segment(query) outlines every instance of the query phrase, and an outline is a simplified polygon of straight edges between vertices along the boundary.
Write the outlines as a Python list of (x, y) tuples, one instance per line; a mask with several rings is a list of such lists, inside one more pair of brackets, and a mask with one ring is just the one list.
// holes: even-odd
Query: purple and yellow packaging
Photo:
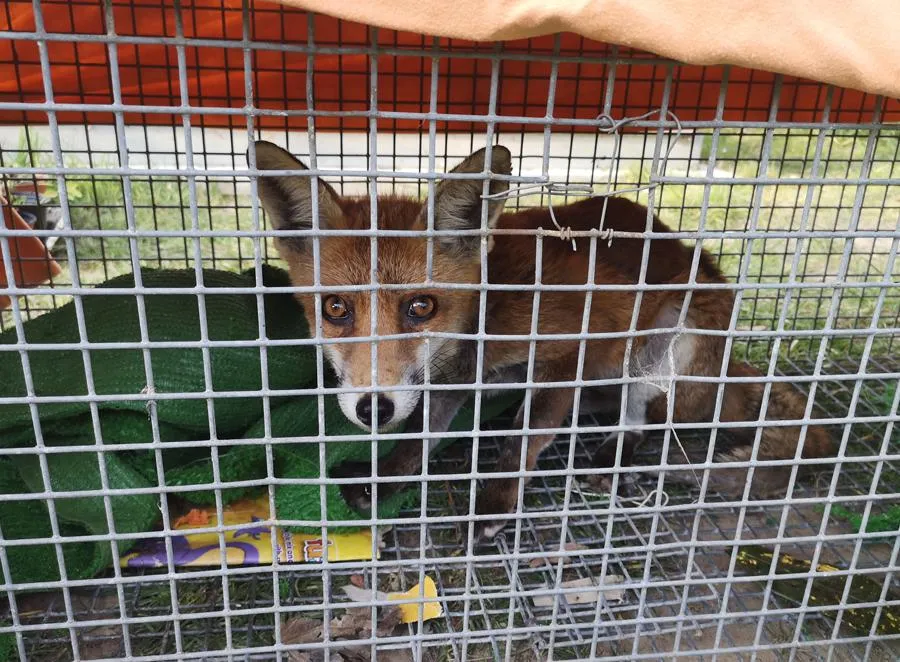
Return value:
[[(224, 532), (226, 564), (232, 566), (272, 564), (273, 554), (269, 510), (268, 497), (264, 495), (256, 499), (238, 501), (223, 510), (223, 526), (247, 524), (246, 526)], [(292, 533), (276, 528), (276, 550), (280, 563), (320, 563), (326, 548), (329, 561), (373, 560), (372, 534), (370, 530), (329, 535), (324, 545), (321, 535)], [(177, 567), (198, 567), (221, 566), (220, 534), (215, 532), (191, 532), (191, 530), (216, 527), (217, 517), (215, 507), (193, 509), (173, 522), (173, 529), (181, 533), (172, 535), (173, 565)], [(169, 565), (164, 536), (141, 540), (133, 550), (121, 558), (120, 565), (124, 568), (159, 568)]]

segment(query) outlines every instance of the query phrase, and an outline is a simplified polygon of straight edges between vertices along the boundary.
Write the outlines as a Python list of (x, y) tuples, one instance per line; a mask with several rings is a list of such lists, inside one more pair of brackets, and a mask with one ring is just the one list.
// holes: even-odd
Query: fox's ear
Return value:
[[(307, 230), (313, 228), (313, 218), (311, 177), (303, 176), (277, 175), (279, 176), (260, 176), (258, 180), (258, 191), (261, 202), (276, 230)], [(255, 149), (257, 170), (309, 170), (306, 166), (287, 151), (267, 141), (256, 141), (251, 149)], [(341, 214), (338, 197), (333, 188), (319, 178), (318, 183), (318, 206), (319, 228), (329, 227)], [(295, 237), (291, 244), (302, 245), (305, 239), (301, 237)]]
[[(440, 182), (435, 190), (435, 230), (443, 231), (462, 230), (475, 230), (481, 228), (483, 201), (483, 179), (448, 179)], [(439, 244), (446, 250), (456, 253), (478, 253), (479, 237), (472, 235), (462, 235), (458, 237), (444, 236), (439, 238)], [(511, 155), (508, 149), (500, 145), (493, 145), (491, 152), (490, 172), (494, 174), (511, 175)], [(481, 149), (468, 157), (453, 169), (450, 173), (482, 173), (485, 168), (485, 149)], [(494, 228), (505, 204), (505, 198), (501, 197), (487, 200), (487, 228)], [(510, 187), (507, 181), (491, 180), (488, 191), (492, 195), (504, 194)], [(488, 244), (488, 251), (493, 246), (492, 237)]]

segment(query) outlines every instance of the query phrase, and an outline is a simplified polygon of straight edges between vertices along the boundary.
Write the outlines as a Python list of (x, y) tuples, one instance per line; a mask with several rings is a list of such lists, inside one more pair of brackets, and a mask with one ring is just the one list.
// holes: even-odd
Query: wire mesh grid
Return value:
[[(9, 306), (0, 321), (29, 392), (2, 398), (3, 406), (28, 404), (35, 438), (29, 447), (2, 446), (4, 463), (37, 456), (37, 484), (28, 495), (4, 485), (4, 504), (46, 504), (51, 530), (22, 543), (0, 525), (6, 606), (0, 624), (21, 659), (460, 659), (881, 659), (897, 657), (897, 494), (897, 333), (900, 309), (896, 256), (900, 225), (898, 102), (735, 68), (697, 68), (567, 35), (503, 44), (476, 44), (376, 30), (260, 2), (9, 1), (0, 40), (9, 72), (0, 97), (0, 171), (8, 197), (62, 269), (45, 288), (28, 289), (16, 278), (15, 229), (0, 234)], [(263, 275), (262, 262), (280, 264), (256, 197), (259, 171), (243, 157), (250, 140), (271, 139), (299, 155), (342, 195), (407, 194), (426, 199), (433, 218), (436, 181), (467, 155), (486, 145), (504, 145), (513, 153), (507, 211), (562, 204), (611, 191), (642, 202), (688, 242), (702, 241), (731, 282), (737, 311), (724, 335), (732, 357), (758, 366), (769, 389), (781, 376), (798, 387), (841, 442), (840, 459), (813, 478), (797, 478), (788, 497), (758, 501), (720, 495), (691, 480), (704, 474), (702, 458), (686, 482), (655, 471), (666, 447), (670, 463), (705, 456), (711, 433), (728, 438), (728, 423), (653, 426), (632, 468), (617, 473), (629, 490), (612, 500), (590, 464), (606, 433), (624, 429), (617, 418), (584, 414), (564, 424), (523, 488), (519, 513), (489, 547), (476, 549), (471, 540), (477, 484), (504, 453), (501, 432), (518, 429), (508, 414), (431, 458), (420, 504), (397, 518), (362, 519), (382, 545), (374, 561), (178, 568), (173, 561), (174, 513), (185, 489), (166, 480), (158, 408), (174, 400), (199, 401), (207, 432), (181, 443), (208, 453), (217, 521), (210, 528), (225, 553), (223, 461), (232, 439), (217, 433), (216, 407), (240, 392), (209, 397), (215, 341), (208, 332), (214, 296), (194, 284), (182, 290), (198, 299), (199, 348), (205, 383), (199, 394), (155, 389), (146, 310), (160, 290), (141, 278), (152, 269), (189, 269), (202, 284), (205, 268), (253, 274), (250, 283), (217, 291), (251, 294), (263, 323)], [(99, 463), (99, 483), (73, 488), (98, 498), (105, 530), (93, 537), (118, 557), (141, 536), (116, 518), (117, 499), (142, 492), (112, 483), (107, 466), (119, 452), (153, 454), (151, 497), (159, 499), (157, 528), (168, 532), (161, 570), (107, 569), (96, 578), (72, 578), (64, 549), (67, 490), (59, 485), (57, 459), (87, 452)], [(98, 353), (108, 348), (87, 333), (95, 286), (132, 271), (138, 278), (119, 292), (135, 302), (141, 338), (118, 345), (140, 349), (147, 390), (111, 396), (91, 383)], [(351, 601), (341, 590), (349, 583), (391, 592), (407, 590), (433, 577), (444, 614), (371, 636), (382, 611), (366, 606), (368, 624), (343, 637), (334, 632)], [(266, 472), (241, 484), (270, 494), (292, 479), (275, 473), (270, 401), (283, 396), (317, 399), (320, 428), (294, 441), (319, 445), (320, 466), (303, 482), (326, 489), (323, 398), (340, 390), (324, 382), (328, 364), (318, 348), (313, 386), (283, 390), (263, 382), (249, 393), (263, 398), (263, 432), (255, 443), (266, 450)], [(84, 393), (35, 394), (29, 361), (53, 348), (76, 353), (87, 381)], [(149, 407), (150, 438), (113, 446), (104, 436), (100, 407), (128, 400)], [(57, 400), (88, 403), (91, 434), (70, 448), (59, 449), (39, 409)], [(66, 342), (36, 347), (29, 324), (74, 301), (77, 330)], [(56, 577), (34, 581), (10, 574), (10, 555), (50, 542)], [(754, 569), (740, 550), (750, 544), (834, 568), (796, 570), (784, 579), (764, 555)], [(324, 538), (338, 524), (321, 515), (295, 522), (275, 510), (267, 525), (319, 527)], [(280, 345), (261, 329), (242, 344), (260, 349), (263, 365)], [(565, 228), (547, 226), (539, 242), (569, 241)], [(322, 628), (313, 638), (290, 639), (297, 624)], [(23, 203), (17, 185), (30, 183), (43, 194)]]

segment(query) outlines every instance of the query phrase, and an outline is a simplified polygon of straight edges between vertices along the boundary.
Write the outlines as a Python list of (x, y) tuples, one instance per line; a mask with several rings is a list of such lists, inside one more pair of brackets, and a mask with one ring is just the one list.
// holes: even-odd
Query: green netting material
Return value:
[[(206, 485), (213, 482), (211, 451), (185, 443), (214, 437), (222, 441), (266, 438), (262, 398), (256, 395), (229, 397), (214, 394), (252, 392), (263, 387), (260, 347), (210, 347), (212, 398), (154, 400), (166, 486)], [(202, 349), (176, 346), (144, 350), (134, 348), (90, 350), (91, 380), (98, 395), (203, 393), (206, 387)], [(80, 342), (75, 306), (69, 304), (24, 324), (27, 358), (36, 396), (75, 396), (89, 394), (81, 349), (35, 349), (39, 344)], [(0, 404), (0, 449), (32, 449), (38, 444), (33, 418), (39, 418), (42, 442), (46, 447), (98, 444), (89, 402), (69, 401), (38, 404), (33, 412), (28, 404)], [(0, 530), (4, 539), (43, 539), (52, 535), (41, 467), (37, 455), (0, 454), (0, 494), (21, 495), (26, 500), (4, 501), (0, 510)], [(276, 476), (284, 478), (318, 478), (321, 474), (318, 442), (295, 442), (294, 438), (319, 434), (316, 396), (270, 398), (271, 437)], [(134, 343), (142, 341), (137, 297), (133, 294), (82, 297), (87, 339), (93, 343)], [(144, 294), (148, 341), (173, 343), (201, 340), (201, 318), (197, 294)], [(213, 341), (258, 340), (260, 319), (256, 294), (207, 293), (204, 297), (208, 336)], [(277, 485), (276, 500), (279, 518), (308, 521), (353, 519), (359, 515), (343, 500), (336, 485), (327, 485), (324, 509), (318, 484)], [(147, 400), (126, 399), (97, 402), (97, 416), (103, 446), (152, 442), (154, 434)], [(266, 347), (268, 388), (278, 390), (314, 387), (317, 379), (313, 346), (288, 343)], [(52, 491), (73, 492), (101, 489), (100, 454), (90, 451), (46, 455)], [(122, 450), (102, 453), (110, 489), (158, 487), (157, 454), (151, 450)], [(61, 536), (103, 535), (110, 532), (102, 496), (53, 498)], [(56, 552), (52, 545), (7, 546), (11, 575), (7, 583), (60, 580)], [(289, 294), (267, 294), (262, 297), (266, 336), (277, 341), (307, 338), (306, 320)], [(114, 528), (119, 533), (151, 531), (159, 519), (158, 494), (111, 495)], [(220, 478), (225, 483), (267, 478), (265, 445), (256, 443), (219, 448)], [(113, 551), (109, 541), (62, 544), (68, 579), (89, 578), (113, 563)], [(21, 351), (0, 351), (0, 398), (27, 396)], [(326, 442), (325, 472), (345, 460), (366, 460), (372, 456), (369, 442)], [(185, 288), (197, 285), (193, 270), (142, 271), (142, 285), (151, 288)], [(210, 288), (253, 288), (255, 275), (204, 270), (203, 285)], [(326, 435), (361, 434), (341, 413), (334, 397), (325, 398)], [(379, 504), (379, 516), (392, 517), (418, 491), (414, 490)], [(516, 396), (485, 402), (482, 420), (502, 413)], [(264, 285), (288, 286), (287, 273), (265, 266)], [(200, 506), (214, 502), (214, 492), (202, 489), (179, 495)], [(473, 410), (468, 406), (455, 418), (453, 430), (472, 428)], [(252, 488), (238, 486), (222, 490), (225, 503), (246, 496)], [(97, 288), (133, 288), (131, 275), (113, 279)], [(18, 343), (15, 329), (0, 335), (0, 345)], [(148, 387), (145, 364), (148, 360), (152, 370), (153, 388)], [(121, 540), (117, 552), (123, 555), (133, 543)], [(379, 453), (390, 451), (390, 444), (381, 442)], [(211, 436), (210, 417), (216, 426)]]

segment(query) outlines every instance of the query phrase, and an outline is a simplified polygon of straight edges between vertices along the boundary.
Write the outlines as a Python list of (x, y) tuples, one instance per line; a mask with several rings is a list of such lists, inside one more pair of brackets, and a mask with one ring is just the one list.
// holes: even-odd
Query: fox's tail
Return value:
[[(746, 421), (751, 424), (744, 428), (731, 428), (731, 436), (737, 442), (716, 453), (716, 461), (733, 462), (749, 462), (754, 456), (754, 444), (765, 393), (765, 383), (761, 373), (746, 363), (732, 361), (729, 365), (728, 377), (750, 378), (759, 376), (760, 382), (747, 381), (731, 382), (726, 385), (720, 421), (733, 422)], [(836, 446), (833, 437), (823, 425), (808, 424), (801, 440), (803, 425), (768, 425), (764, 423), (759, 434), (759, 442), (755, 455), (755, 460), (792, 460), (797, 457), (798, 446), (802, 443), (799, 457), (806, 459), (834, 457)], [(768, 395), (764, 421), (803, 421), (806, 417), (807, 397), (788, 382), (772, 382)], [(786, 464), (781, 466), (757, 466), (754, 470), (750, 494), (755, 497), (773, 496), (784, 492), (789, 482), (792, 465)], [(739, 495), (743, 493), (749, 476), (748, 468), (740, 467), (712, 471), (711, 479), (717, 489)], [(811, 465), (802, 465), (797, 472), (801, 473)]]
[[(765, 393), (765, 377), (747, 363), (731, 362), (728, 369), (728, 377), (751, 378), (758, 377), (760, 381), (726, 382), (719, 420), (728, 423), (747, 422), (747, 427), (729, 427), (727, 433), (720, 432), (714, 459), (718, 462), (735, 462), (748, 463), (752, 460), (794, 460), (797, 456), (798, 446), (801, 442), (802, 424), (790, 425), (774, 425), (758, 422)], [(773, 382), (769, 391), (764, 421), (804, 421), (807, 396), (787, 382)], [(792, 466), (787, 463), (779, 466), (754, 466), (749, 495), (754, 498), (776, 498), (783, 495), (789, 483)], [(749, 465), (742, 467), (725, 467), (710, 469), (709, 486), (712, 491), (738, 497), (743, 495), (750, 476)], [(823, 425), (807, 424), (799, 457), (806, 459), (820, 458), (826, 460), (834, 456), (837, 447), (829, 431)], [(696, 471), (668, 470), (666, 476), (679, 482), (698, 483), (700, 476)], [(685, 460), (684, 449), (670, 449), (669, 457), (672, 464), (683, 464)], [(702, 457), (692, 454), (687, 455), (691, 462), (706, 460), (704, 451)], [(797, 474), (803, 474), (815, 465), (800, 465)], [(759, 427), (759, 445), (754, 449), (757, 431)]]

